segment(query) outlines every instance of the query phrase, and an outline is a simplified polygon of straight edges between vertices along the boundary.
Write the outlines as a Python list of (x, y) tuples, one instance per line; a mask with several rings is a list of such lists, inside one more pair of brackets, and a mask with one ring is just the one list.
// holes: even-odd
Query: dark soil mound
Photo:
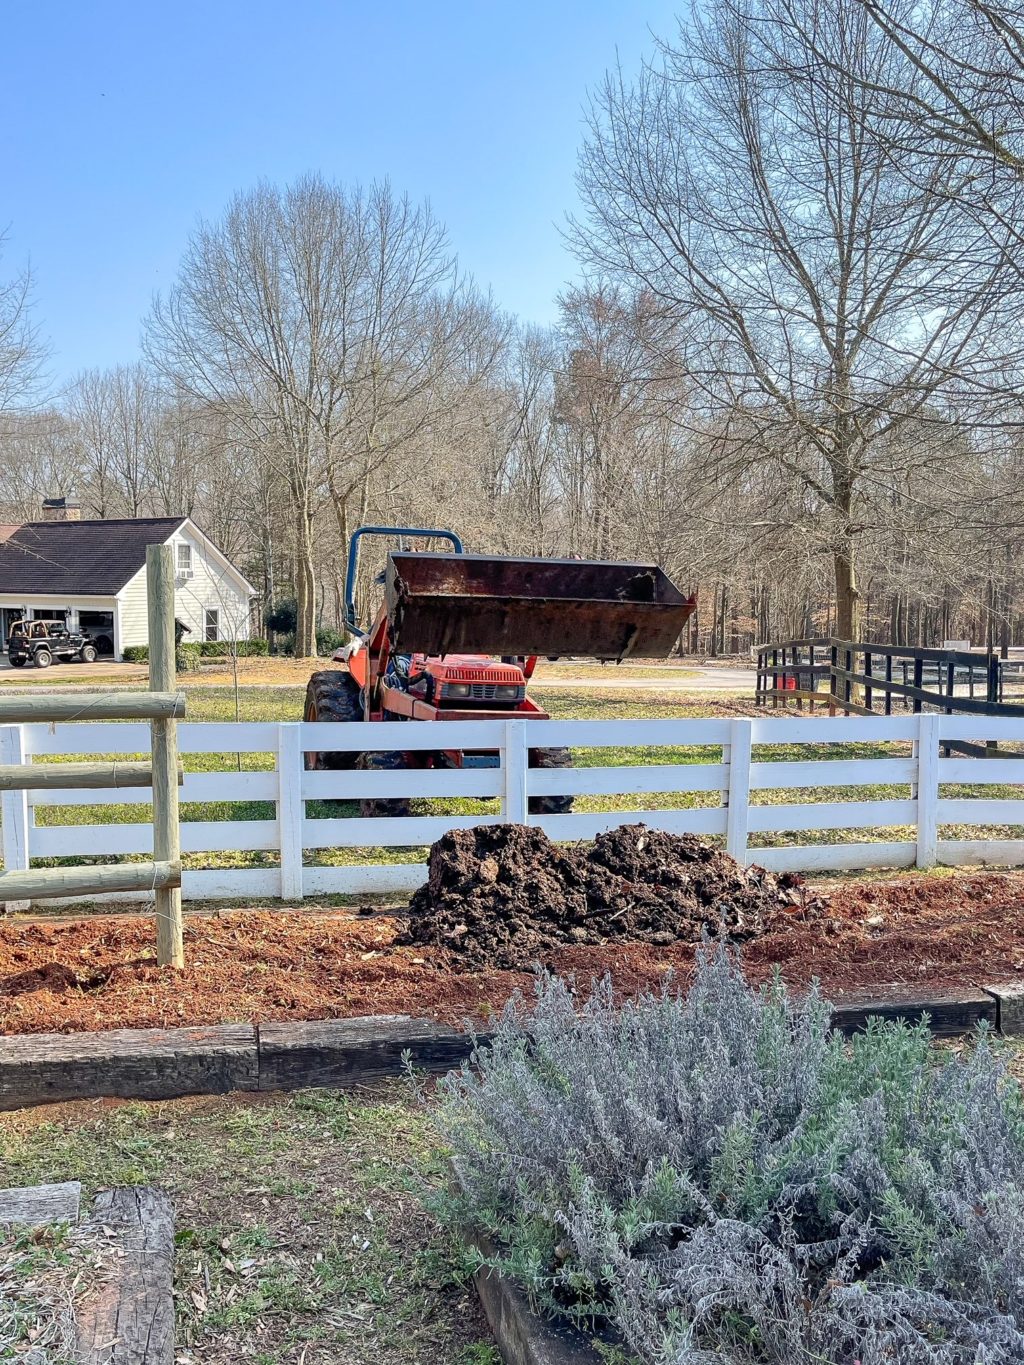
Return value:
[(793, 876), (775, 877), (758, 867), (742, 868), (735, 860), (697, 837), (665, 834), (636, 823), (600, 835), (589, 848), (560, 848), (539, 829), (513, 825), (492, 825), (448, 833), (431, 848), (428, 881), (411, 899), (409, 926), (398, 942), (447, 947), (466, 971), (486, 967), (515, 969), (546, 961), (562, 945), (597, 945), (616, 940), (666, 945), (681, 941), (698, 941), (704, 933), (737, 941), (761, 934), (807, 900)]

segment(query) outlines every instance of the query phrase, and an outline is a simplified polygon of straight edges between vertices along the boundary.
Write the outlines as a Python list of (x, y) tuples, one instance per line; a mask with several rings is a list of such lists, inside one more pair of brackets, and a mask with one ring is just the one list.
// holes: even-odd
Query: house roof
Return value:
[(145, 564), (147, 545), (165, 542), (188, 518), (178, 517), (32, 522), (13, 528), (3, 527), (10, 534), (0, 534), (0, 593), (30, 593), (111, 596), (119, 592)]

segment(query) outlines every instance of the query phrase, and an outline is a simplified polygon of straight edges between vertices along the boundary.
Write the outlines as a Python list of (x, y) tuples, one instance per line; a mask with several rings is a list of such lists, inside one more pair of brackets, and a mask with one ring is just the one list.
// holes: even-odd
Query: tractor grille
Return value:
[(453, 682), (468, 682), (474, 685), (473, 696), (477, 695), (476, 688), (489, 688), (491, 692), (483, 692), (479, 694), (481, 698), (490, 697), (493, 693), (493, 685), (512, 686), (522, 686), (522, 673), (518, 668), (510, 667), (490, 666), (487, 671), (488, 676), (494, 682), (480, 683), (475, 681), (479, 674), (479, 669), (454, 667), (445, 669), (445, 680)]

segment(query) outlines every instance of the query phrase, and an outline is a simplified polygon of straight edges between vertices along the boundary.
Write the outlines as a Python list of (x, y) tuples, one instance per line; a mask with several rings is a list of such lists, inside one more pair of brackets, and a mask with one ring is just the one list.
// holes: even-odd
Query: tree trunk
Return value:
[(858, 641), (860, 630), (861, 599), (857, 588), (852, 544), (847, 543), (833, 555), (836, 596), (836, 636), (842, 640)]
[(311, 516), (307, 507), (300, 502), (296, 510), (295, 567), (296, 606), (296, 624), (294, 653), (297, 658), (315, 657), (317, 652), (316, 639), (316, 585), (312, 551)]

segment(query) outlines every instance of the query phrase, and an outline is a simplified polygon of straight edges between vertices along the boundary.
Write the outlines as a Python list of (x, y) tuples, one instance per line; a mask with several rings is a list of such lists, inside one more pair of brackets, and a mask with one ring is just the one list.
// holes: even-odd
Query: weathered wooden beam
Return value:
[[(0, 1036), (0, 1111), (44, 1103), (107, 1096), (154, 1099), (242, 1090), (290, 1090), (309, 1087), (348, 1087), (403, 1073), (407, 1053), (415, 1067), (433, 1073), (444, 1073), (469, 1058), (474, 1042), (470, 1035), (428, 1019), (384, 1016), (303, 1022), (271, 1022), (260, 1025), (259, 1036), (249, 1024), (135, 1030), (125, 1029), (79, 1034), (32, 1034)], [(1004, 1028), (1024, 1030), (1024, 1013), (1007, 988), (991, 986), (987, 990), (925, 996), (894, 993), (881, 998), (846, 992), (832, 1014), (832, 1025), (848, 1035), (864, 1028), (870, 1016), (916, 1021), (927, 1015), (936, 1036), (954, 1036), (975, 1030), (981, 1021), (996, 1026), (998, 991)]]
[(163, 719), (183, 716), (185, 712), (185, 694), (168, 689), (157, 691), (57, 694), (50, 692), (40, 695), (19, 694), (11, 696), (0, 696), (0, 725), (40, 722), (60, 722)]
[(79, 1217), (81, 1185), (76, 1181), (25, 1187), (0, 1189), (0, 1227), (7, 1225), (16, 1225), (28, 1227), (40, 1227), (52, 1222), (76, 1223)]
[[(149, 787), (152, 782), (152, 764), (145, 761), (110, 761), (49, 764), (0, 764), (0, 790), (101, 789)], [(183, 768), (178, 764), (178, 785), (183, 782)]]
[(150, 862), (18, 870), (0, 873), (0, 904), (14, 901), (95, 895), (110, 891), (146, 891), (181, 886), (181, 860)]
[(174, 1316), (173, 1291), (174, 1229), (171, 1203), (166, 1194), (150, 1187), (130, 1187), (105, 1191), (96, 1197), (91, 1221), (105, 1233), (99, 1258), (106, 1273), (94, 1276), (76, 1304), (76, 1358), (84, 1365), (174, 1365)]
[[(510, 1280), (488, 1265), (474, 1272), (473, 1278), (482, 1306), (497, 1343), (500, 1359), (508, 1365), (598, 1365), (602, 1357), (588, 1338), (570, 1323), (544, 1317), (533, 1308), (524, 1292)], [(495, 1258), (498, 1249), (486, 1235), (474, 1229), (463, 1228), (463, 1239), (477, 1249), (483, 1258)]]
[[(173, 688), (176, 679), (174, 605), (175, 584), (173, 551), (170, 545), (148, 545), (146, 554), (150, 675), (150, 687), (157, 692)], [(180, 840), (177, 771), (179, 759), (175, 718), (155, 718), (151, 724), (154, 850), (155, 860), (180, 863)], [(184, 967), (182, 908), (179, 879), (176, 883), (168, 883), (157, 892), (155, 909), (158, 965)]]
[(371, 1016), (351, 1019), (304, 1022), (262, 1023), (259, 1032), (259, 1089), (264, 1090), (286, 1090), (316, 1086), (345, 1086), (402, 1073), (404, 1055), (408, 1053), (415, 1067), (433, 1073), (443, 1073), (460, 1064), (469, 1054), (473, 1040), (465, 1033), (428, 1020), (402, 1016)]
[(833, 1011), (832, 1026), (847, 1035), (863, 1030), (872, 1016), (889, 1021), (896, 1020), (917, 1023), (927, 1016), (932, 1034), (938, 1037), (953, 1037), (973, 1032), (982, 1021), (995, 1028), (997, 1020), (996, 1001), (988, 990), (965, 988), (961, 991), (884, 997), (848, 992)]
[(152, 1099), (258, 1089), (258, 1054), (255, 1030), (249, 1023), (163, 1029), (120, 1029), (78, 1034), (28, 1034), (0, 1036), (0, 1111), (47, 1103), (104, 1097)]

